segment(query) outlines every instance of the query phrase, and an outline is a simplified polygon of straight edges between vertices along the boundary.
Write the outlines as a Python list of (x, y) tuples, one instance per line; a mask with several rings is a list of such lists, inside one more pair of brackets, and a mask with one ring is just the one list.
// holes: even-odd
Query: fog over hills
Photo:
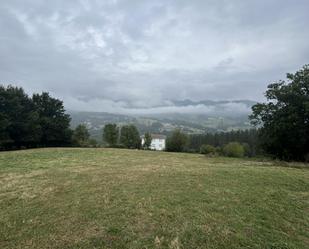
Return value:
[[(118, 101), (116, 105), (105, 105), (107, 108), (103, 108), (103, 112), (114, 113), (128, 115), (152, 115), (177, 113), (184, 114), (203, 114), (219, 116), (218, 115), (228, 116), (230, 115), (234, 117), (238, 115), (248, 114), (251, 110), (251, 106), (255, 104), (255, 101), (247, 100), (222, 100), (218, 101), (210, 100), (197, 101), (193, 101), (189, 99), (183, 100), (170, 100), (162, 101), (160, 104), (147, 106), (143, 105), (141, 106), (133, 105), (129, 102), (123, 101)], [(76, 111), (83, 111), (92, 112), (92, 110), (96, 111), (98, 108), (91, 108), (91, 106), (86, 107), (79, 110), (73, 109)]]
[(196, 134), (208, 132), (216, 132), (243, 129), (247, 129), (251, 127), (248, 121), (248, 116), (251, 111), (251, 106), (256, 103), (250, 100), (216, 101), (211, 100), (195, 101), (186, 99), (179, 101), (170, 101), (168, 105), (164, 105), (147, 108), (123, 108), (119, 113), (79, 111), (70, 111), (72, 118), (72, 127), (82, 123), (86, 124), (94, 138), (100, 139), (104, 125), (108, 123), (115, 123), (119, 125), (130, 123), (136, 125), (141, 133), (148, 132), (168, 134), (177, 127), (190, 134)]

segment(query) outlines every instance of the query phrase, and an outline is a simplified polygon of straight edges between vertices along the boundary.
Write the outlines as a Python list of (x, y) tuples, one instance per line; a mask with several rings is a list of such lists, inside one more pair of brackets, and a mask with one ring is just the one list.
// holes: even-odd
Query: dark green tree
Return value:
[(103, 130), (103, 140), (105, 141), (112, 147), (116, 145), (118, 141), (119, 134), (119, 130), (116, 124), (106, 124)]
[(39, 120), (39, 116), (32, 101), (26, 94), (22, 88), (10, 86), (5, 87), (0, 85), (0, 146), (2, 149), (6, 149), (26, 147), (35, 147), (39, 142), (41, 134), (40, 126), (38, 120)]
[(89, 144), (89, 139), (90, 135), (87, 128), (84, 124), (81, 124), (77, 126), (73, 132), (72, 141), (73, 141), (73, 145), (83, 147), (87, 147)]
[(132, 149), (139, 149), (141, 146), (141, 141), (139, 133), (135, 125), (125, 125), (121, 128), (120, 143), (123, 145), (127, 148)]
[(70, 122), (70, 115), (66, 114), (64, 109), (63, 102), (50, 96), (49, 93), (44, 92), (41, 94), (34, 94), (32, 98), (36, 110), (39, 115), (39, 122), (41, 129), (41, 140), (40, 142), (41, 146), (60, 146), (69, 145), (71, 140), (71, 131), (69, 130)]
[(171, 135), (167, 137), (166, 144), (166, 150), (172, 152), (181, 152), (185, 150), (188, 140), (188, 139), (187, 135), (183, 133), (178, 129), (176, 129)]
[(146, 150), (150, 149), (151, 144), (152, 140), (151, 134), (148, 132), (146, 132), (144, 136), (144, 141), (143, 145), (144, 149), (148, 149)]
[(252, 107), (253, 114), (250, 117), (252, 124), (261, 126), (260, 133), (261, 145), (266, 152), (278, 158), (286, 160), (308, 160), (309, 154), (309, 65), (307, 65), (294, 74), (287, 74), (287, 81), (281, 81), (269, 85), (265, 95), (267, 99), (267, 103), (258, 103)]

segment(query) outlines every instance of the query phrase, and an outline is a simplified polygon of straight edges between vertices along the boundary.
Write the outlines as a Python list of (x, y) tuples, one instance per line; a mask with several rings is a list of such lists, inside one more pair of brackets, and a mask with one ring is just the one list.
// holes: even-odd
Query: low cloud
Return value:
[(309, 4), (308, 0), (291, 1), (267, 0), (251, 1), (206, 1), (202, 0), (190, 1), (166, 0), (152, 1), (137, 1), (110, 0), (102, 1), (76, 0), (42, 2), (33, 0), (25, 1), (12, 0), (0, 2), (0, 82), (22, 86), (28, 93), (46, 91), (64, 100), (67, 109), (95, 111), (110, 111), (138, 113), (142, 110), (153, 112), (197, 112), (213, 112), (208, 106), (176, 107), (169, 104), (174, 100), (190, 99), (197, 101), (207, 99), (217, 100), (224, 99), (243, 99), (262, 100), (267, 84), (285, 77), (285, 73), (295, 71), (308, 62), (309, 54), (309, 33), (305, 31), (309, 21), (308, 9)]
[(211, 105), (199, 104), (194, 104), (183, 106), (176, 105), (170, 102), (166, 102), (166, 106), (148, 107), (147, 108), (143, 107), (138, 108), (132, 107), (127, 107), (131, 105), (125, 102), (121, 101), (116, 102), (108, 100), (93, 99), (86, 102), (82, 100), (78, 100), (75, 98), (67, 99), (67, 103), (72, 106), (78, 106), (78, 109), (70, 109), (76, 111), (87, 111), (91, 112), (96, 111), (101, 111), (100, 107), (104, 106), (104, 111), (112, 113), (134, 115), (144, 115), (167, 114), (171, 113), (176, 114), (193, 114), (216, 115), (248, 115), (251, 111), (251, 107), (244, 103), (236, 103), (232, 102), (226, 103), (216, 103)]

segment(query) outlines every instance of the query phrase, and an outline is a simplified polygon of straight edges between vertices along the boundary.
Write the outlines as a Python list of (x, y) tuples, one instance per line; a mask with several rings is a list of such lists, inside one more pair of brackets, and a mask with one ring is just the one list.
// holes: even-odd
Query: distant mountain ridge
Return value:
[(187, 106), (204, 105), (208, 106), (213, 105), (219, 105), (233, 103), (240, 104), (244, 104), (249, 107), (250, 107), (257, 103), (256, 102), (251, 100), (221, 100), (217, 101), (211, 100), (193, 101), (189, 99), (186, 99), (182, 100), (175, 100), (171, 102), (176, 106)]
[[(115, 123), (120, 126), (130, 123), (136, 125), (141, 134), (148, 132), (164, 134), (168, 134), (175, 129), (178, 128), (189, 134), (199, 134), (206, 133), (223, 132), (232, 130), (247, 129), (251, 128), (248, 118), (251, 108), (256, 102), (249, 100), (217, 101), (208, 100), (198, 101), (187, 100), (172, 101), (172, 106), (178, 110), (176, 113), (174, 108), (169, 112), (169, 105), (164, 113), (151, 113), (139, 115), (127, 114), (119, 114), (104, 112), (102, 112), (69, 111), (72, 118), (71, 124), (73, 128), (82, 123), (87, 126), (92, 136), (97, 139), (100, 140), (102, 136), (102, 128), (108, 123)], [(190, 113), (186, 109), (193, 106), (193, 108), (197, 107), (197, 112)], [(198, 108), (200, 106), (205, 106), (206, 111)], [(181, 111), (185, 109), (187, 112)]]

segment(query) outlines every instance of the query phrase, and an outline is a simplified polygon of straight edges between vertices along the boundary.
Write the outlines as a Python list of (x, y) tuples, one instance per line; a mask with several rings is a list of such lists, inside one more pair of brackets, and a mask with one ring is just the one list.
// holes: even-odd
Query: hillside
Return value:
[[(168, 134), (173, 130), (177, 128), (181, 128), (185, 132), (189, 134), (201, 134), (207, 132), (213, 133), (216, 132), (227, 131), (251, 128), (248, 120), (248, 116), (251, 106), (256, 103), (248, 100), (228, 101), (212, 101), (208, 100), (196, 102), (189, 100), (173, 101), (167, 106), (159, 106), (148, 109), (136, 109), (135, 113), (127, 114), (115, 114), (104, 112), (91, 112), (71, 111), (69, 112), (72, 118), (71, 124), (73, 128), (81, 123), (86, 124), (93, 138), (100, 140), (102, 135), (102, 129), (106, 123), (115, 123), (119, 125), (130, 123), (135, 125), (139, 130), (141, 134), (146, 132)], [(128, 113), (133, 110), (127, 109)]]
[(300, 249), (309, 247), (309, 219), (308, 215), (309, 203), (309, 168), (282, 167), (294, 165), (281, 165), (277, 162), (221, 158), (207, 158), (201, 155), (176, 153), (108, 149), (60, 149), (55, 148), (0, 153), (0, 249), (19, 248), (153, 248), (253, 248)]

